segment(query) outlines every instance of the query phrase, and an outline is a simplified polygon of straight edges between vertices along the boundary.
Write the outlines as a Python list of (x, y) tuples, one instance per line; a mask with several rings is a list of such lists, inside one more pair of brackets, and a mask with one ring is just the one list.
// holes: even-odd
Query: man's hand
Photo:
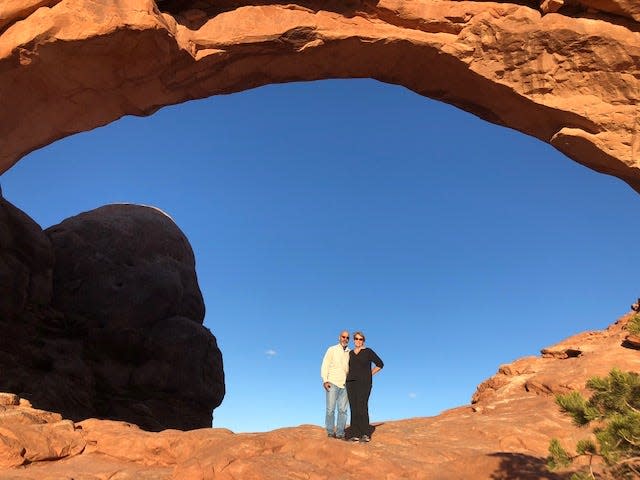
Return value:
[(331, 386), (330, 382), (324, 382), (323, 385), (324, 389), (328, 392), (331, 387)]

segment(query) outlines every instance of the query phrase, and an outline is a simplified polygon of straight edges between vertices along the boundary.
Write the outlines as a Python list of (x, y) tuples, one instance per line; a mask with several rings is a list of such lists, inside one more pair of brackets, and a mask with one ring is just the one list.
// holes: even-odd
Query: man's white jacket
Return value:
[(321, 367), (321, 376), (323, 382), (329, 382), (341, 388), (345, 388), (346, 377), (348, 372), (349, 356), (349, 348), (343, 349), (342, 345), (338, 343), (338, 344), (328, 348), (323, 359)]

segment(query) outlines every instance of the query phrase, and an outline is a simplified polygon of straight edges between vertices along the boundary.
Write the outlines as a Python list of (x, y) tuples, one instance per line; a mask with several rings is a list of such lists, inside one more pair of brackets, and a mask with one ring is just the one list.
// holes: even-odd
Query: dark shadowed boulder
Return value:
[(35, 405), (62, 412), (89, 415), (93, 410), (93, 373), (83, 357), (84, 347), (82, 339), (73, 334), (73, 320), (52, 308), (54, 254), (50, 240), (38, 224), (23, 212), (4, 199), (0, 197), (0, 390), (13, 392), (33, 400)]
[(34, 406), (58, 412), (73, 420), (97, 417), (129, 421), (151, 431), (168, 428), (187, 429), (211, 426), (212, 410), (220, 404), (224, 395), (224, 379), (222, 357), (214, 336), (203, 326), (204, 304), (197, 282), (193, 252), (185, 236), (168, 216), (154, 208), (131, 205), (111, 205), (75, 216), (44, 232), (32, 219), (0, 197), (0, 391), (13, 392), (31, 401)]
[(154, 208), (135, 205), (123, 204), (105, 206), (70, 218), (46, 230), (54, 247), (56, 259), (54, 290), (54, 304), (59, 310), (89, 317), (92, 326), (113, 330), (128, 328), (137, 329), (151, 327), (161, 319), (181, 315), (201, 325), (204, 318), (204, 304), (195, 273), (195, 259), (187, 239), (169, 216)]
[(49, 304), (51, 300), (52, 286), (53, 253), (50, 241), (39, 225), (23, 212), (0, 196), (0, 300), (0, 316), (7, 320), (13, 320), (23, 311), (28, 303), (33, 303), (43, 305)]
[(211, 426), (212, 410), (220, 404), (224, 395), (224, 378), (221, 354), (214, 336), (202, 324), (204, 317), (204, 302), (197, 282), (193, 252), (186, 237), (169, 216), (155, 208), (128, 204), (105, 206), (70, 218), (46, 230), (51, 239), (55, 254), (53, 307), (82, 321), (86, 334), (87, 354), (95, 365), (97, 409), (100, 416), (129, 420), (150, 429), (173, 428), (194, 428)]

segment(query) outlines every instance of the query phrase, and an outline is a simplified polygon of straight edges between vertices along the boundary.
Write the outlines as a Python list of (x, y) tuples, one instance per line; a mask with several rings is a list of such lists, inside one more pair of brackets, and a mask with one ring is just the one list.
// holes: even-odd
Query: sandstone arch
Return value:
[(106, 124), (128, 114), (147, 115), (164, 106), (213, 95), (230, 93), (271, 83), (332, 78), (369, 77), (410, 88), (418, 93), (453, 104), (491, 122), (513, 128), (549, 143), (571, 158), (597, 171), (617, 176), (640, 192), (640, 181), (640, 7), (635, 0), (568, 0), (520, 1), (516, 3), (433, 0), (346, 0), (281, 2), (261, 0), (144, 0), (112, 0), (100, 3), (87, 0), (6, 0), (0, 8), (0, 173), (7, 170), (29, 152), (65, 136)]

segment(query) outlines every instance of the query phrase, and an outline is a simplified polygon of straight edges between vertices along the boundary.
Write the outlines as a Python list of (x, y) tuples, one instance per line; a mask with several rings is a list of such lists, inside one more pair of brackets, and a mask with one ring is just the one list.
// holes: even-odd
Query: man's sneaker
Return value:
[(360, 439), (361, 442), (370, 442), (370, 437), (367, 435), (363, 435)]
[(326, 435), (330, 438), (335, 438), (335, 434), (331, 433), (329, 433)]
[(336, 435), (335, 438), (339, 440), (344, 440), (346, 439), (344, 435)]
[(350, 440), (353, 442), (358, 442), (360, 439), (360, 437), (354, 436), (355, 437), (351, 437)]

